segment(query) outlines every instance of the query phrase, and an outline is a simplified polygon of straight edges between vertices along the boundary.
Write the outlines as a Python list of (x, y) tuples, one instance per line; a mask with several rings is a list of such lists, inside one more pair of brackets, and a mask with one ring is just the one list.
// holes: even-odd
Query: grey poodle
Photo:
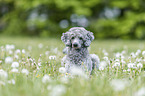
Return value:
[(95, 67), (98, 68), (99, 66), (99, 57), (97, 55), (93, 54), (89, 54), (88, 48), (93, 40), (94, 40), (94, 37), (92, 32), (86, 30), (85, 28), (81, 27), (75, 27), (71, 28), (68, 32), (62, 34), (61, 40), (65, 43), (66, 47), (66, 48), (62, 51), (68, 55), (65, 55), (62, 60), (61, 65), (64, 66), (64, 64), (67, 71), (68, 72), (70, 72), (71, 68), (74, 67), (78, 67), (88, 72), (90, 72), (90, 75), (92, 71)]

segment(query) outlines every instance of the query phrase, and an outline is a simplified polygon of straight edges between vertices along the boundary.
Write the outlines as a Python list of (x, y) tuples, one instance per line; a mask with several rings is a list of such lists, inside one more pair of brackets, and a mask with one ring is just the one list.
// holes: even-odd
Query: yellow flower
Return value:
[(39, 73), (36, 77), (38, 78), (40, 76)]

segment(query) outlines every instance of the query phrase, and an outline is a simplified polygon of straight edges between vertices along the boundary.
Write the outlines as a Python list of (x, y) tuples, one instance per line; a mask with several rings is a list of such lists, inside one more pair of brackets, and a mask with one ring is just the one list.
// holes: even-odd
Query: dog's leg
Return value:
[(98, 56), (94, 54), (90, 54), (91, 59), (93, 64), (93, 68), (91, 69), (97, 68), (98, 70), (99, 66), (100, 60)]

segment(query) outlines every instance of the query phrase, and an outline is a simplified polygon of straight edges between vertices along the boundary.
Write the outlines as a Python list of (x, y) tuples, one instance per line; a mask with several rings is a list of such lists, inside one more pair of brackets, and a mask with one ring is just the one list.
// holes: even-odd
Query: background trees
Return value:
[(70, 27), (77, 26), (81, 26), (93, 32), (96, 38), (112, 38), (133, 39), (144, 39), (145, 37), (145, 4), (144, 0), (1, 0), (0, 3), (0, 34), (13, 35), (24, 35), (48, 37), (51, 36), (60, 36), (62, 32), (63, 32), (67, 31)]

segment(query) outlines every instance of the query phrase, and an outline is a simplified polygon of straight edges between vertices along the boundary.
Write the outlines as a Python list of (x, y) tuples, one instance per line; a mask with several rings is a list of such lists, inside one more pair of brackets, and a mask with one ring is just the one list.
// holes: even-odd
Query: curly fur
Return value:
[(94, 68), (97, 67), (98, 69), (99, 63), (99, 59), (97, 55), (93, 54), (89, 54), (88, 48), (93, 40), (94, 40), (94, 37), (92, 32), (88, 31), (82, 27), (75, 27), (71, 28), (68, 32), (64, 33), (63, 34), (61, 38), (61, 39), (64, 43), (66, 46), (66, 47), (63, 51), (63, 53), (66, 53), (67, 55), (63, 57), (61, 65), (64, 66), (64, 64), (67, 71), (68, 72), (69, 72), (71, 67), (76, 66), (88, 71), (91, 73)]

